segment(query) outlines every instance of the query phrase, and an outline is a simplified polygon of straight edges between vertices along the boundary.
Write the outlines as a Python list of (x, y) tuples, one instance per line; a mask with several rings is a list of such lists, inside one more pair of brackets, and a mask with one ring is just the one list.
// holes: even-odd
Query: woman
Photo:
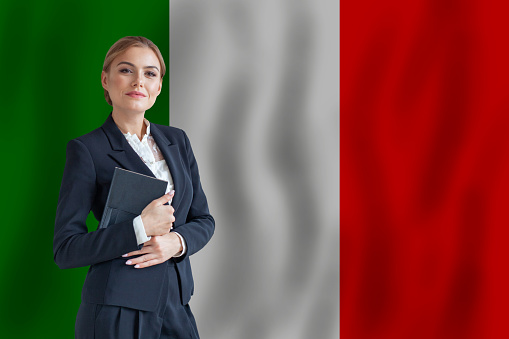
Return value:
[[(189, 257), (204, 247), (214, 232), (214, 220), (209, 212), (206, 198), (202, 189), (196, 161), (186, 134), (181, 129), (149, 123), (144, 114), (154, 103), (161, 90), (165, 67), (160, 51), (150, 40), (142, 37), (123, 37), (112, 46), (106, 56), (101, 77), (106, 100), (114, 109), (101, 127), (68, 143), (67, 156), (57, 208), (54, 239), (54, 260), (61, 269), (91, 265), (82, 290), (82, 301), (77, 315), (75, 333), (77, 338), (199, 338), (197, 328), (188, 303), (193, 292), (193, 281)], [(115, 166), (168, 181), (167, 194), (153, 201), (135, 218), (114, 224), (106, 228), (88, 232), (86, 220), (91, 210), (97, 219), (101, 220)]]

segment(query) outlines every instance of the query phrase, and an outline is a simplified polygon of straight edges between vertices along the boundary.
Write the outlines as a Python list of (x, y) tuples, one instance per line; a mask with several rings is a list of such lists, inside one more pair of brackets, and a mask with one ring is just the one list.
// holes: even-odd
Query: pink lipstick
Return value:
[(146, 95), (140, 92), (136, 91), (132, 91), (125, 94), (133, 98), (141, 98), (146, 97)]

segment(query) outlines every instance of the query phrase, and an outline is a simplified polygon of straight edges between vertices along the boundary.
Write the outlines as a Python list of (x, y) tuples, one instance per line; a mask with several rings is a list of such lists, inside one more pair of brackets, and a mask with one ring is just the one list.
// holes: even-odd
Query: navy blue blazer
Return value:
[[(55, 262), (61, 269), (90, 266), (82, 291), (82, 300), (85, 302), (121, 306), (148, 311), (155, 311), (163, 283), (168, 262), (146, 268), (136, 269), (125, 264), (126, 259), (121, 257), (124, 254), (139, 249), (134, 231), (132, 219), (112, 225), (105, 229), (100, 229), (89, 232), (86, 223), (87, 216), (91, 210), (97, 220), (101, 220), (115, 167), (119, 167), (154, 177), (154, 175), (128, 143), (110, 115), (102, 126), (85, 135), (72, 140), (67, 145), (66, 162), (57, 206), (53, 247)], [(178, 271), (181, 300), (183, 305), (188, 303), (193, 293), (194, 287), (189, 256), (203, 248), (213, 234), (215, 226), (214, 220), (209, 211), (207, 201), (200, 182), (198, 167), (187, 136), (183, 131), (177, 128), (151, 123), (151, 133), (166, 160), (174, 181), (175, 193), (172, 204), (175, 210), (174, 228), (185, 240), (188, 249), (182, 257), (169, 259), (175, 264)]]

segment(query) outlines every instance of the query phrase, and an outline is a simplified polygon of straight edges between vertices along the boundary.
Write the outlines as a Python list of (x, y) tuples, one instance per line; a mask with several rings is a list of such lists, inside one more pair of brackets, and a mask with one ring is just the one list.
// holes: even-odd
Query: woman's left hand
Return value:
[(161, 236), (153, 236), (149, 241), (145, 242), (143, 248), (140, 250), (127, 253), (122, 256), (127, 257), (138, 255), (142, 255), (140, 256), (126, 261), (126, 265), (134, 265), (135, 268), (143, 268), (159, 264), (165, 262), (176, 254), (182, 251), (182, 245), (179, 237), (175, 233), (171, 232)]

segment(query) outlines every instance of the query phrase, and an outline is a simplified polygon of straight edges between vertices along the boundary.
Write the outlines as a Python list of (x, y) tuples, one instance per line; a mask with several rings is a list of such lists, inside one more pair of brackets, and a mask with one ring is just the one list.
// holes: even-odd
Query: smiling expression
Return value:
[(157, 97), (161, 91), (162, 81), (160, 74), (161, 67), (156, 55), (150, 48), (140, 47), (131, 47), (123, 53), (116, 57), (111, 64), (108, 72), (102, 71), (101, 78), (103, 88), (107, 90), (111, 99), (114, 111), (127, 113), (130, 112), (139, 113), (144, 112), (153, 106)]

